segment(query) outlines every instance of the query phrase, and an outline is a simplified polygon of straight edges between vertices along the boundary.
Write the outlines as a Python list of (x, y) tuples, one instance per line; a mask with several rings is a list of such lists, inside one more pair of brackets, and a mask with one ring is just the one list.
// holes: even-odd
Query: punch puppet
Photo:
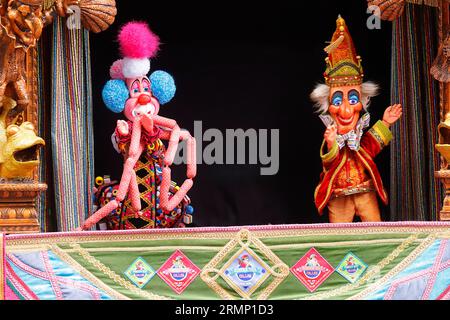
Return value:
[[(112, 212), (120, 207), (122, 216), (125, 220), (125, 229), (140, 228), (175, 227), (176, 219), (172, 218), (180, 215), (180, 205), (193, 185), (193, 179), (196, 175), (196, 141), (187, 131), (181, 130), (176, 121), (159, 115), (160, 106), (169, 102), (173, 97), (176, 90), (173, 78), (167, 72), (155, 71), (147, 78), (150, 68), (150, 59), (155, 56), (159, 48), (159, 38), (151, 31), (146, 23), (138, 22), (130, 22), (122, 27), (118, 38), (123, 59), (116, 61), (110, 69), (111, 80), (105, 85), (102, 95), (106, 106), (112, 111), (118, 113), (123, 112), (128, 121), (119, 120), (113, 137), (119, 150), (124, 155), (124, 164), (123, 173), (114, 198), (103, 206), (86, 221), (81, 229), (89, 229)], [(184, 139), (187, 144), (187, 178), (181, 186), (176, 188), (176, 192), (169, 192), (172, 186), (170, 169), (177, 151), (178, 145)], [(169, 140), (167, 149), (166, 149), (161, 140)]]
[(316, 207), (321, 215), (327, 206), (331, 223), (344, 223), (353, 222), (355, 216), (359, 216), (363, 222), (374, 222), (381, 221), (380, 212), (377, 199), (377, 193), (384, 205), (388, 203), (388, 197), (386, 193), (374, 159), (389, 143), (392, 138), (390, 127), (402, 116), (402, 106), (397, 104), (389, 107), (385, 110), (383, 118), (368, 130), (363, 131), (369, 127), (370, 117), (368, 110), (370, 98), (377, 95), (378, 86), (371, 82), (363, 82), (364, 73), (361, 63), (361, 57), (357, 56), (354, 44), (344, 19), (339, 16), (337, 20), (337, 28), (332, 38), (331, 43), (325, 50), (328, 54), (326, 61), (327, 68), (324, 74), (325, 84), (318, 84), (310, 96), (314, 102), (320, 117), (326, 126), (323, 142), (320, 153), (323, 165), (323, 171), (314, 195)]

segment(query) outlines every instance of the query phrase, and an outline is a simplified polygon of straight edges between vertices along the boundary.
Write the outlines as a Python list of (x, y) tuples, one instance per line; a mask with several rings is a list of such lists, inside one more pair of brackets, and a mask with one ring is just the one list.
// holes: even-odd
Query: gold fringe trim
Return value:
[(95, 258), (91, 255), (84, 249), (78, 244), (73, 243), (69, 245), (82, 257), (82, 258), (108, 277), (120, 286), (128, 290), (137, 295), (150, 300), (171, 300), (170, 298), (162, 296), (149, 292), (142, 290), (138, 288), (122, 277), (118, 275), (108, 267)]

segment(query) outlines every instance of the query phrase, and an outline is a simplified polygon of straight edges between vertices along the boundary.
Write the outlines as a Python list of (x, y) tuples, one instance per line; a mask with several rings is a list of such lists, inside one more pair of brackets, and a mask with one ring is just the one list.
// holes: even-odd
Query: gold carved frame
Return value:
[[(0, 232), (11, 233), (25, 233), (40, 232), (40, 226), (36, 209), (36, 200), (40, 193), (47, 189), (47, 185), (40, 182), (37, 164), (32, 168), (27, 168), (27, 174), (15, 176), (4, 169), (5, 158), (2, 154), (11, 144), (13, 133), (21, 129), (30, 128), (30, 124), (22, 128), (22, 124), (28, 122), (32, 124), (32, 128), (37, 131), (39, 124), (38, 118), (40, 110), (38, 92), (38, 54), (36, 45), (42, 34), (42, 29), (53, 21), (57, 16), (72, 19), (79, 19), (79, 24), (90, 31), (97, 33), (105, 30), (114, 22), (117, 12), (115, 0), (0, 0), (0, 115), (7, 109), (7, 116), (0, 125)], [(7, 106), (2, 102), (13, 99), (15, 107)]]

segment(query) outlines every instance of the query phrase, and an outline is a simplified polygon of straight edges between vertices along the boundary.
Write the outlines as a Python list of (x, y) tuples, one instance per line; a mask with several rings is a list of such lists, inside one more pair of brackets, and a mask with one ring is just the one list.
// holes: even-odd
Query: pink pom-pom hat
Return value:
[(110, 77), (113, 79), (118, 79), (123, 80), (125, 79), (122, 71), (123, 69), (123, 60), (121, 59), (116, 61), (113, 64), (110, 68)]
[(133, 78), (145, 76), (150, 72), (150, 58), (152, 58), (158, 53), (160, 42), (158, 36), (153, 33), (145, 22), (129, 22), (122, 27), (119, 33), (118, 38), (120, 49), (123, 59), (115, 62), (111, 68), (110, 72), (112, 77), (117, 79), (122, 78)]
[(120, 48), (121, 52), (124, 57), (139, 59), (147, 58), (151, 58), (155, 56), (158, 51), (160, 42), (158, 37), (151, 31), (147, 23), (143, 22), (129, 22), (122, 27), (119, 33), (118, 40), (120, 44)]

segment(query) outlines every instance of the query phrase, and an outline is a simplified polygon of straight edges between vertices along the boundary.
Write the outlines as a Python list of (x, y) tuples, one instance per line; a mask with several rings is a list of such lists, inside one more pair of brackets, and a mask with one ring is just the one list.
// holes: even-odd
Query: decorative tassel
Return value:
[(450, 51), (450, 34), (445, 40), (439, 47), (438, 54), (434, 62), (430, 71), (434, 78), (439, 81), (447, 83), (450, 82), (450, 65), (449, 61)]
[(341, 43), (343, 42), (344, 38), (344, 37), (342, 34), (338, 39), (326, 47), (324, 50), (327, 54), (329, 54), (338, 48)]
[(52, 87), (51, 122), (51, 132), (53, 163), (55, 208), (58, 231), (62, 232), (71, 231), (79, 227), (92, 211), (93, 205), (94, 168), (94, 150), (92, 106), (90, 50), (89, 45), (89, 34), (87, 30), (68, 30), (65, 21), (61, 18), (56, 18), (53, 24), (53, 38), (52, 67), (53, 78)]
[(55, 0), (43, 0), (43, 9), (46, 10), (50, 9), (54, 4), (57, 1)]

